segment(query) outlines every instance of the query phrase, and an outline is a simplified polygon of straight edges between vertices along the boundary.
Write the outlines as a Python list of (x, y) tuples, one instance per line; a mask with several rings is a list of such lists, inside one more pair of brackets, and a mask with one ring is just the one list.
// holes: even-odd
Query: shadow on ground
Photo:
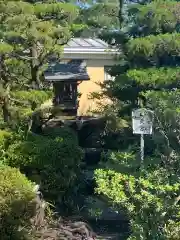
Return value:
[(95, 220), (93, 219), (88, 221), (91, 226), (98, 236), (98, 240), (125, 240), (128, 238), (130, 231), (128, 222), (124, 221), (120, 221), (114, 220), (116, 221), (110, 220)]

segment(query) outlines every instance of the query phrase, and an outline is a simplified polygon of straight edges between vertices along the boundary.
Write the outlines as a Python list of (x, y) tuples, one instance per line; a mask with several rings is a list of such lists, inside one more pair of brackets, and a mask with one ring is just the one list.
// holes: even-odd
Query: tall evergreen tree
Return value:
[(179, 55), (179, 18), (180, 14), (179, 3), (172, 1), (159, 1), (157, 2), (153, 2), (147, 5), (134, 5), (130, 6), (128, 11), (129, 17), (128, 27), (125, 32), (121, 32), (105, 36), (109, 43), (114, 39), (114, 45), (120, 49), (119, 59), (116, 65), (110, 69), (110, 73), (115, 76), (115, 81), (109, 83), (105, 86), (104, 93), (120, 101), (121, 108), (117, 110), (120, 116), (129, 119), (132, 109), (146, 104), (144, 93), (150, 90), (162, 91), (163, 90), (179, 88), (179, 66), (180, 62)]
[[(118, 151), (107, 154), (101, 163), (102, 169), (97, 170), (95, 174), (98, 193), (103, 194), (111, 201), (113, 206), (119, 210), (124, 209), (130, 219), (131, 233), (129, 240), (132, 240), (179, 239), (179, 204), (177, 204), (180, 187), (179, 183), (180, 173), (179, 150), (180, 140), (180, 119), (179, 108), (180, 100), (179, 96), (180, 92), (179, 88), (180, 72), (180, 35), (179, 31), (180, 17), (180, 3), (175, 1), (165, 1), (159, 0), (144, 5), (139, 4), (131, 5), (128, 11), (129, 17), (128, 30), (122, 34), (123, 38), (119, 39), (117, 35), (113, 36), (115, 45), (120, 48), (120, 53), (117, 65), (110, 69), (110, 73), (115, 76), (115, 80), (105, 84), (104, 94), (109, 96), (113, 102), (113, 106), (109, 107), (113, 115), (116, 113), (115, 119), (121, 119), (126, 120), (126, 132), (121, 126), (119, 133), (121, 143), (118, 147)], [(141, 108), (139, 107), (151, 108), (154, 112), (155, 117), (154, 122), (154, 132), (151, 139), (146, 137), (146, 144), (148, 152), (146, 152), (143, 169), (140, 160), (137, 147), (139, 140), (132, 134), (131, 113), (133, 108)], [(122, 152), (122, 144), (124, 148)]]
[(40, 77), (42, 72), (52, 58), (60, 57), (63, 50), (63, 45), (66, 44), (76, 29), (74, 22), (78, 15), (78, 10), (77, 6), (67, 3), (62, 3), (58, 1), (32, 1), (1, 1), (0, 6), (0, 35), (1, 41), (0, 45), (1, 65), (1, 82), (2, 92), (7, 93), (2, 97), (2, 101), (4, 120), (7, 121), (9, 114), (8, 112), (9, 92), (16, 84), (17, 87), (24, 83), (20, 82), (21, 74), (25, 73), (24, 80), (26, 79), (26, 83), (39, 89), (41, 86), (41, 81)]
[(85, 1), (78, 1), (70, 0), (69, 1), (75, 3), (73, 2), (79, 3), (80, 9), (80, 15), (78, 19), (78, 22), (86, 24), (86, 28), (79, 34), (82, 36), (89, 37), (87, 36), (94, 37), (99, 37), (99, 36), (104, 38), (104, 34), (110, 38), (109, 34), (113, 33), (118, 33), (125, 16), (123, 11), (124, 7), (134, 3), (144, 4), (149, 2), (152, 0), (109, 0), (111, 1), (105, 0), (101, 0), (91, 1), (93, 0)]
[(98, 37), (99, 35), (102, 31), (113, 30), (117, 30), (119, 27), (119, 21), (118, 17), (119, 5), (118, 0), (104, 1), (99, 0), (95, 1), (87, 1), (85, 5), (80, 5), (81, 7), (80, 14), (78, 20), (81, 23), (85, 23), (87, 27), (81, 32), (81, 36), (86, 37)]

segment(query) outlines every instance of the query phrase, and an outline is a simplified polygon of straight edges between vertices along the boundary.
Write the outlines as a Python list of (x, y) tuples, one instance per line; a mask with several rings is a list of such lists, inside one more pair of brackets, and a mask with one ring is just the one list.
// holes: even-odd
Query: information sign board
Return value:
[(149, 110), (145, 109), (137, 109), (132, 111), (132, 119), (133, 133), (135, 134), (139, 134), (143, 135), (148, 134), (152, 134), (153, 116), (153, 112)]

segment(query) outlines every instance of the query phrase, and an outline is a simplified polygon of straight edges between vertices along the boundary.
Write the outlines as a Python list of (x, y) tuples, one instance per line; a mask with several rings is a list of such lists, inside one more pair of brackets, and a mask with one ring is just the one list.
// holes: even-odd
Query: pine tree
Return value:
[(111, 30), (115, 30), (119, 28), (119, 21), (118, 17), (119, 7), (119, 2), (118, 0), (104, 1), (99, 0), (97, 1), (92, 1), (86, 2), (86, 5), (81, 5), (79, 19), (78, 17), (78, 22), (86, 24), (86, 29), (83, 29), (83, 32), (81, 32), (81, 36), (86, 37), (97, 37), (104, 31)]
[(106, 38), (110, 39), (110, 35), (116, 33), (116, 36), (119, 32), (120, 28), (125, 16), (123, 10), (125, 5), (126, 6), (130, 4), (137, 3), (138, 3), (142, 5), (151, 1), (152, 0), (101, 0), (91, 1), (93, 0), (85, 1), (79, 1), (69, 0), (68, 2), (78, 3), (80, 7), (80, 15), (77, 22), (81, 23), (86, 24), (86, 28), (84, 30), (80, 32), (80, 36), (89, 37), (100, 37), (104, 39), (104, 38), (106, 34)]
[(56, 59), (60, 57), (63, 51), (63, 47), (71, 37), (76, 28), (73, 22), (78, 17), (78, 8), (74, 5), (67, 3), (62, 3), (58, 1), (11, 1), (1, 1), (0, 6), (0, 35), (1, 41), (0, 45), (1, 65), (1, 84), (2, 92), (7, 93), (2, 98), (3, 113), (5, 121), (8, 121), (9, 112), (8, 114), (9, 91), (16, 86), (17, 88), (25, 84), (35, 87), (40, 90), (42, 84), (40, 76), (44, 69), (52, 59)]
[[(130, 221), (131, 233), (128, 240), (153, 240), (157, 239), (178, 240), (180, 232), (179, 211), (179, 193), (180, 187), (179, 183), (180, 173), (179, 153), (180, 139), (180, 113), (179, 109), (180, 99), (179, 81), (180, 77), (180, 3), (176, 1), (165, 1), (159, 0), (144, 5), (136, 4), (131, 6), (128, 10), (128, 27), (122, 33), (123, 38), (119, 39), (118, 35), (111, 35), (114, 39), (115, 45), (120, 48), (120, 52), (119, 59), (116, 66), (111, 69), (110, 73), (115, 76), (115, 80), (105, 84), (104, 94), (109, 96), (112, 100), (114, 105), (110, 106), (112, 113), (116, 112), (116, 120), (118, 117), (125, 119), (129, 125), (129, 131), (123, 131), (123, 128), (119, 129), (119, 135), (122, 143), (119, 147), (118, 151), (110, 152), (103, 157), (101, 164), (102, 169), (98, 169), (95, 173), (98, 194), (104, 194), (107, 198), (118, 211), (124, 209)], [(141, 108), (139, 107), (151, 108), (154, 112), (155, 117), (154, 122), (154, 132), (150, 140), (150, 136), (146, 137), (145, 145), (152, 150), (146, 154), (142, 167), (137, 146), (139, 142), (137, 138), (132, 135), (131, 113), (133, 108)]]
[(114, 44), (121, 52), (118, 63), (110, 69), (110, 73), (117, 78), (114, 82), (108, 83), (110, 85), (104, 89), (106, 94), (120, 101), (121, 108), (117, 110), (119, 115), (131, 121), (131, 113), (132, 109), (141, 106), (146, 106), (146, 98), (144, 94), (145, 92), (154, 90), (157, 91), (170, 90), (179, 88), (179, 67), (180, 61), (179, 54), (180, 50), (179, 39), (179, 18), (180, 12), (179, 3), (174, 1), (159, 1), (144, 5), (135, 4), (129, 7), (128, 12), (128, 22), (125, 22), (129, 27), (124, 30), (117, 33), (105, 36), (105, 37), (110, 43), (114, 38)]

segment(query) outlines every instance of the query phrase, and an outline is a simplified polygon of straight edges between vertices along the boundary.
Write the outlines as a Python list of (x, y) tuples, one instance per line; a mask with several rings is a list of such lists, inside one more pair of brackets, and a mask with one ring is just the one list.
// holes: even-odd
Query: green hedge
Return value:
[(21, 232), (18, 231), (18, 227), (27, 225), (31, 216), (33, 216), (34, 212), (34, 205), (33, 200), (35, 196), (33, 189), (34, 185), (23, 175), (16, 169), (8, 166), (0, 165), (0, 239), (6, 240), (7, 239), (13, 240), (16, 239), (21, 239), (22, 230)]
[[(158, 239), (175, 240), (179, 239), (179, 229), (180, 206), (178, 201), (180, 189), (180, 185), (178, 175), (175, 175), (170, 167), (163, 167), (162, 159), (158, 157), (145, 157), (143, 165), (143, 169), (139, 170), (140, 160), (129, 147), (129, 151), (125, 152), (120, 152), (113, 151), (103, 155), (100, 164), (99, 168), (95, 170), (96, 192), (101, 195), (104, 195), (104, 199), (117, 211), (123, 211), (130, 222), (131, 234), (127, 240), (153, 239), (152, 240)], [(178, 165), (173, 163), (173, 159), (172, 158), (170, 164), (178, 167)]]
[(14, 167), (18, 167), (31, 179), (36, 182), (41, 184), (44, 195), (50, 197), (55, 200), (60, 197), (64, 195), (69, 188), (73, 186), (75, 180), (78, 173), (79, 173), (81, 160), (82, 162), (83, 153), (81, 149), (78, 145), (75, 135), (67, 135), (66, 129), (61, 131), (64, 131), (64, 136), (59, 135), (59, 137), (45, 136), (30, 136), (28, 140), (24, 141), (19, 141), (9, 146), (6, 159), (6, 164)]

